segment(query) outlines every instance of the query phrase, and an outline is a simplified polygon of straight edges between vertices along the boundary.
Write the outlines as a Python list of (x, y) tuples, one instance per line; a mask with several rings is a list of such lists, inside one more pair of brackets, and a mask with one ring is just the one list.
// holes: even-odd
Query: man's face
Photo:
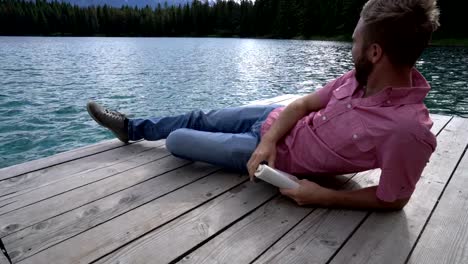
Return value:
[(357, 25), (353, 34), (353, 41), (352, 56), (356, 71), (355, 76), (360, 85), (363, 86), (367, 85), (368, 78), (373, 69), (373, 65), (367, 55), (367, 51), (368, 47), (364, 42), (363, 33), (363, 29), (364, 25), (362, 20), (360, 19)]

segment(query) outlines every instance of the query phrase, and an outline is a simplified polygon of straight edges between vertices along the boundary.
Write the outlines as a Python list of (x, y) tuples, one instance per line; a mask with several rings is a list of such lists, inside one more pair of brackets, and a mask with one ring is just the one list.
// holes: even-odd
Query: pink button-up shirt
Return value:
[[(328, 173), (346, 173), (363, 171), (380, 167), (382, 171), (376, 194), (379, 199), (388, 202), (404, 198), (409, 198), (412, 194), (424, 168), (436, 147), (436, 138), (430, 130), (433, 123), (423, 101), (430, 89), (429, 84), (415, 68), (412, 73), (412, 87), (389, 87), (372, 96), (363, 98), (364, 92), (358, 84), (354, 76), (354, 71), (349, 72), (328, 84), (317, 92), (323, 106), (320, 111), (311, 113), (298, 121), (294, 128), (277, 144), (277, 156), (275, 165), (278, 169), (295, 174)], [(284, 106), (272, 111), (262, 126), (262, 135), (264, 135), (278, 117)]]

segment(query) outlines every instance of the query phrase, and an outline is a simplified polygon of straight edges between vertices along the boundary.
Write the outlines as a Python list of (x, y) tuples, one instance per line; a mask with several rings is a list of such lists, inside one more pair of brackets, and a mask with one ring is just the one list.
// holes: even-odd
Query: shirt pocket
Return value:
[(360, 154), (370, 152), (374, 147), (374, 142), (367, 128), (357, 114), (350, 112), (345, 112), (333, 118), (316, 129), (316, 133), (329, 148), (338, 154), (347, 157), (355, 157)]
[(361, 120), (360, 121), (357, 117), (356, 119), (356, 123), (351, 130), (351, 138), (352, 146), (361, 153), (366, 153), (372, 150), (375, 146), (374, 141), (368, 130)]
[(315, 130), (320, 139), (332, 150), (336, 152), (350, 144), (351, 137), (350, 133), (349, 128), (352, 122), (349, 114), (345, 113), (334, 113), (334, 115), (330, 112), (324, 112), (330, 115), (317, 115), (316, 128)]

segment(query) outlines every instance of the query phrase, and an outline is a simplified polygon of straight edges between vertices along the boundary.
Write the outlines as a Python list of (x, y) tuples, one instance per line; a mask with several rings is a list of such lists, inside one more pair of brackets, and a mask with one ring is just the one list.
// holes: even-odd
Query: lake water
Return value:
[[(196, 38), (57, 38), (35, 37), (0, 37), (0, 167), (9, 166), (111, 138), (113, 134), (98, 126), (88, 115), (84, 106), (88, 99), (93, 99), (109, 107), (136, 117), (155, 116), (182, 113), (196, 108), (205, 110), (245, 104), (253, 100), (272, 97), (287, 93), (294, 94), (310, 93), (332, 79), (352, 69), (350, 50), (352, 45), (345, 43), (312, 41)], [(425, 101), (432, 113), (468, 116), (468, 48), (433, 47), (427, 50), (416, 66), (434, 87)]]

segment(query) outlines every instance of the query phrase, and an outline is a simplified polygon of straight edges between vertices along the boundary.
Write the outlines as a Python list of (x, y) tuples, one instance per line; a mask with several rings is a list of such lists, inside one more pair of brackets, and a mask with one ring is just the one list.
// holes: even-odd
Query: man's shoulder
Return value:
[(334, 90), (348, 81), (354, 79), (355, 74), (355, 70), (351, 70), (334, 79), (330, 79), (332, 80), (327, 84), (330, 85), (331, 85)]
[(355, 87), (357, 82), (355, 78), (355, 70), (352, 70), (340, 76), (327, 84), (324, 88), (325, 90), (346, 95), (350, 94)]
[(391, 121), (379, 127), (381, 139), (377, 142), (393, 141), (395, 143), (404, 144), (408, 142), (412, 142), (415, 143), (416, 141), (430, 145), (434, 150), (436, 145), (436, 136), (430, 131), (433, 124), (428, 112), (423, 108), (417, 109), (410, 105), (405, 105), (395, 109), (392, 114)]
[(344, 83), (345, 82), (349, 80), (355, 79), (355, 70), (353, 70), (355, 69), (351, 70), (345, 73), (336, 79), (339, 80)]

